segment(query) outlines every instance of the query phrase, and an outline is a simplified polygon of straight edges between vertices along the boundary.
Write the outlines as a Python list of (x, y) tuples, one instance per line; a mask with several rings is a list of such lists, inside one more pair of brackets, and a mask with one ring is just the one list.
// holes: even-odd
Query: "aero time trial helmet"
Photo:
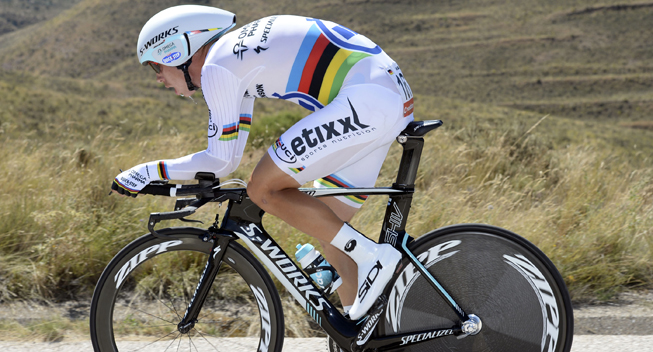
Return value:
[(216, 8), (197, 5), (182, 5), (166, 9), (156, 14), (145, 24), (140, 33), (138, 40), (137, 55), (141, 64), (146, 65), (150, 62), (168, 66), (178, 66), (187, 62), (197, 50), (209, 42), (218, 38), (236, 25), (236, 14)]

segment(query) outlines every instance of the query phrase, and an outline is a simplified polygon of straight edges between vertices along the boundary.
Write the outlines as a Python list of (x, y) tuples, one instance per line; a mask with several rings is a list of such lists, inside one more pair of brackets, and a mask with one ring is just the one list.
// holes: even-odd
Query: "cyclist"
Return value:
[(241, 160), (249, 132), (255, 98), (277, 98), (291, 101), (313, 112), (281, 135), (254, 169), (247, 187), (249, 196), (258, 206), (319, 241), (326, 257), (344, 280), (338, 290), (342, 303), (352, 320), (365, 315), (392, 276), (401, 256), (390, 244), (376, 244), (347, 224), (365, 200), (365, 196), (314, 198), (297, 190), (304, 183), (314, 181), (316, 187), (373, 187), (391, 143), (413, 118), (413, 97), (399, 67), (381, 48), (365, 37), (335, 23), (311, 18), (281, 15), (262, 18), (226, 34), (235, 24), (235, 14), (215, 8), (195, 5), (181, 5), (164, 10), (152, 17), (142, 29), (138, 39), (137, 55), (141, 63), (155, 69), (157, 81), (181, 95), (190, 97), (200, 86), (209, 109), (208, 149), (176, 159), (154, 161), (138, 165), (118, 175), (111, 186), (114, 192), (134, 196), (151, 181), (169, 179), (193, 179), (197, 172), (213, 172), (216, 177), (224, 177), (236, 169)]

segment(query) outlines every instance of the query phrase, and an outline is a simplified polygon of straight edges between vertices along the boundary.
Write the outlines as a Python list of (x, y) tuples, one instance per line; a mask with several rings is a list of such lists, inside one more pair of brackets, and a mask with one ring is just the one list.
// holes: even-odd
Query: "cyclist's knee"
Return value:
[(263, 182), (259, 182), (258, 178), (250, 177), (247, 187), (247, 193), (250, 199), (256, 204), (263, 208), (267, 201), (263, 201), (270, 197), (269, 196), (271, 193), (270, 189)]
[(277, 192), (282, 190), (284, 188), (280, 188), (278, 183), (274, 181), (274, 179), (262, 177), (255, 177), (254, 173), (250, 178), (247, 188), (247, 193), (250, 199), (261, 208), (265, 209), (266, 206), (273, 201)]
[(301, 186), (299, 183), (289, 176), (281, 171), (274, 163), (266, 153), (252, 173), (250, 177), (247, 189), (250, 199), (256, 204), (265, 209), (265, 206), (274, 199), (275, 195), (279, 192), (288, 189), (295, 189)]

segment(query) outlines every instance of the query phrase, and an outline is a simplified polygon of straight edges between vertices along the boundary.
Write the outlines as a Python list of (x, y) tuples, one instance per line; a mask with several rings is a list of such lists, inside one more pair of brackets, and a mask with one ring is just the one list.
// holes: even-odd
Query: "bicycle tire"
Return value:
[(210, 242), (205, 242), (201, 239), (207, 234), (206, 230), (195, 228), (170, 228), (157, 231), (166, 237), (159, 238), (148, 234), (135, 240), (118, 253), (104, 270), (96, 286), (91, 304), (90, 321), (91, 337), (94, 350), (100, 352), (132, 351), (136, 350), (163, 351), (170, 347), (180, 351), (228, 351), (232, 350), (278, 352), (282, 349), (284, 334), (284, 322), (281, 303), (276, 287), (263, 266), (246, 249), (232, 240), (224, 254), (223, 263), (200, 313), (195, 327), (188, 334), (182, 334), (176, 329), (192, 297), (212, 247)]
[[(442, 285), (466, 313), (476, 315), (481, 319), (482, 329), (478, 334), (459, 338), (453, 335), (434, 339), (424, 343), (414, 343), (429, 338), (428, 334), (415, 334), (404, 339), (401, 350), (415, 352), (427, 351), (514, 352), (570, 352), (573, 336), (573, 312), (568, 292), (561, 276), (550, 260), (536, 247), (525, 239), (507, 230), (491, 226), (476, 224), (462, 224), (435, 230), (419, 238), (408, 246), (417, 258)], [(452, 309), (406, 258), (403, 271), (386, 291), (389, 301), (384, 321), (378, 329), (381, 336), (437, 329), (447, 329), (459, 324), (460, 320)]]

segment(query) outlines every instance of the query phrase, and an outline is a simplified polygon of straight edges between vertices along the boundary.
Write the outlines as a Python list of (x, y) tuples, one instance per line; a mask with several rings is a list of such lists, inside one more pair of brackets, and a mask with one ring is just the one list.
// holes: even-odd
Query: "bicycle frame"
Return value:
[[(390, 188), (303, 188), (299, 190), (315, 197), (357, 195), (388, 195), (389, 197), (379, 243), (389, 243), (403, 253), (405, 258), (397, 269), (391, 282), (395, 281), (403, 266), (412, 263), (449, 305), (462, 321), (460, 325), (447, 328), (407, 333), (369, 339), (385, 309), (386, 301), (377, 314), (371, 314), (359, 322), (348, 320), (335, 308), (324, 294), (264, 229), (262, 222), (263, 211), (247, 197), (245, 189), (233, 189), (228, 196), (211, 200), (220, 202), (229, 199), (229, 205), (219, 229), (216, 223), (210, 227), (205, 241), (213, 241), (212, 250), (197, 288), (184, 317), (177, 327), (184, 333), (193, 327), (203, 303), (222, 262), (224, 250), (232, 240), (241, 239), (304, 308), (313, 319), (341, 346), (346, 346), (358, 352), (368, 348), (382, 350), (395, 348), (410, 344), (423, 342), (450, 335), (468, 335), (463, 330), (463, 324), (471, 320), (446, 290), (428, 271), (406, 246), (413, 239), (405, 233), (405, 228), (414, 190), (414, 183), (423, 145), (423, 137), (403, 134), (396, 138), (404, 149), (396, 183)], [(160, 220), (174, 218), (168, 214), (149, 219), (149, 230), (156, 236), (161, 236), (154, 231), (154, 225)], [(266, 310), (265, 302), (259, 300), (259, 308)], [(239, 190), (241, 196), (235, 196)], [(385, 299), (382, 294), (381, 303)], [(205, 204), (208, 200), (197, 206)]]

